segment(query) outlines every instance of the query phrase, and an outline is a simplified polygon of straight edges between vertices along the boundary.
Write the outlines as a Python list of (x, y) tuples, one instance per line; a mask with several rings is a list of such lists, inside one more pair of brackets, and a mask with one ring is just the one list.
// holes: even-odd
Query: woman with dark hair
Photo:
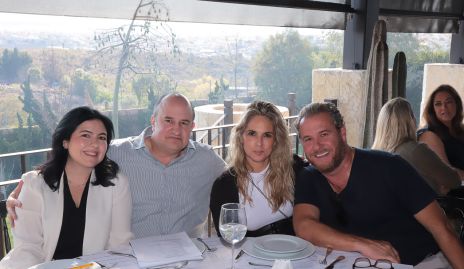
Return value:
[(119, 166), (105, 155), (113, 135), (113, 125), (109, 119), (96, 110), (86, 107), (79, 107), (71, 110), (59, 122), (52, 137), (52, 147), (50, 159), (36, 170), (22, 175), (23, 186), (18, 199), (23, 206), (16, 209), (18, 217), (13, 232), (15, 246), (0, 263), (0, 268), (23, 268), (54, 259), (72, 258), (128, 243), (132, 235), (130, 231), (131, 209), (131, 199), (127, 178), (119, 173)]
[(458, 171), (462, 180), (464, 180), (464, 137), (463, 114), (463, 107), (461, 98), (455, 89), (449, 85), (441, 85), (435, 90), (431, 94), (426, 104), (423, 114), (427, 126), (418, 131), (418, 140), (428, 145), (439, 157)]
[(245, 205), (248, 230), (247, 235), (252, 237), (275, 233), (294, 235), (292, 222), (294, 183), (295, 174), (307, 164), (298, 156), (292, 155), (288, 129), (280, 112), (276, 106), (271, 103), (260, 101), (256, 101), (250, 104), (247, 108), (238, 124), (232, 129), (228, 154), (228, 163), (230, 168), (219, 177), (213, 185), (211, 193), (210, 206), (215, 226), (219, 236), (219, 218), (221, 205), (225, 203), (241, 203)]

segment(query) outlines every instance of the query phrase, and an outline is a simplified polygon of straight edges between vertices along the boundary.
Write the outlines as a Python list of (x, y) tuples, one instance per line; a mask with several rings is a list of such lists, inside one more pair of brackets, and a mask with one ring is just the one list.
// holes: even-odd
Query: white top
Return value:
[[(252, 197), (252, 202), (251, 204), (247, 202), (245, 205), (245, 209), (247, 218), (247, 226), (248, 230), (253, 231), (279, 220), (286, 218), (280, 211), (272, 212), (272, 209), (268, 201), (254, 185), (250, 183), (248, 187), (248, 194)], [(269, 195), (265, 192), (264, 187), (264, 181), (267, 171), (268, 173), (269, 165), (263, 171), (259, 172), (254, 172), (250, 173), (250, 177), (257, 187), (259, 187), (269, 198)], [(280, 209), (284, 214), (288, 216), (292, 216), (293, 210), (293, 205), (289, 202), (287, 202), (281, 206)], [(244, 200), (242, 195), (239, 193), (239, 201), (243, 204)]]
[[(14, 241), (14, 247), (3, 259), (0, 263), (0, 269), (23, 269), (36, 264), (51, 260), (55, 251), (61, 229), (64, 206), (63, 197), (63, 176), (60, 181), (59, 190), (53, 191), (45, 182), (41, 174), (36, 171), (32, 171), (21, 176), (24, 183), (18, 199), (22, 202), (22, 208), (16, 208), (18, 217), (13, 230)], [(87, 200), (85, 227), (82, 250), (84, 255), (127, 244), (132, 236), (130, 222), (132, 205), (128, 179), (119, 173), (116, 178), (112, 179), (114, 186), (89, 185)], [(91, 182), (95, 181), (95, 173), (91, 172)]]

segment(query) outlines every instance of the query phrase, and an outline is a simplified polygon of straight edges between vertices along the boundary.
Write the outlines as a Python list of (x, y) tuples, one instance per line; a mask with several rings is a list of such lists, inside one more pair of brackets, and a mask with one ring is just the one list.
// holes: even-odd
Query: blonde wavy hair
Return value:
[(269, 119), (272, 123), (274, 130), (274, 142), (272, 151), (269, 157), (269, 169), (265, 178), (264, 185), (264, 191), (268, 196), (273, 212), (276, 212), (281, 205), (288, 201), (293, 202), (294, 186), (294, 180), (293, 161), (288, 129), (280, 112), (274, 104), (262, 101), (255, 101), (248, 106), (240, 121), (232, 130), (231, 134), (227, 160), (229, 165), (234, 169), (237, 180), (237, 185), (239, 193), (244, 197), (244, 201), (252, 204), (252, 199), (248, 193), (248, 187), (250, 183), (249, 166), (247, 163), (246, 156), (243, 145), (243, 135), (250, 120), (256, 116), (263, 116)]
[(387, 102), (382, 108), (378, 117), (375, 136), (372, 148), (373, 149), (381, 150), (389, 152), (395, 152), (397, 147), (402, 144), (409, 141), (416, 141), (416, 128), (417, 128), (414, 115), (409, 102), (405, 98), (398, 97)]

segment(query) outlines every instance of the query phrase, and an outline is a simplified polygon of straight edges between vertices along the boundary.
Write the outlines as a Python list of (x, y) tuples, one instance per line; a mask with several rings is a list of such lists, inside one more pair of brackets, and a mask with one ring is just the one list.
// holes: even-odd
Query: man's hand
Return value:
[(359, 248), (360, 252), (365, 256), (372, 259), (386, 259), (392, 262), (396, 263), (400, 263), (400, 258), (398, 253), (394, 247), (390, 243), (386, 241), (373, 240), (362, 238), (360, 244), (361, 244)]
[(18, 184), (16, 188), (11, 192), (7, 200), (6, 205), (7, 210), (8, 214), (8, 218), (12, 227), (14, 227), (14, 223), (17, 218), (15, 207), (22, 207), (22, 203), (17, 199), (21, 191), (21, 189), (23, 185), (23, 181), (21, 179)]

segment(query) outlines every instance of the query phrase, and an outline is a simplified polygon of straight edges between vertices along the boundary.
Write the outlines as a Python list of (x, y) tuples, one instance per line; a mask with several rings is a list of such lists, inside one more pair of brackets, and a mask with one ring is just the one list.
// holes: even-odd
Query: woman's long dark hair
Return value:
[[(70, 140), (72, 134), (81, 123), (90, 120), (100, 120), (105, 127), (107, 134), (107, 145), (109, 146), (110, 143), (114, 134), (113, 125), (110, 119), (99, 112), (99, 111), (84, 106), (75, 108), (65, 114), (58, 124), (52, 136), (52, 148), (50, 157), (45, 164), (41, 165), (38, 169), (40, 174), (42, 174), (47, 185), (54, 191), (58, 190), (61, 177), (63, 173), (68, 157), (68, 150), (63, 147), (63, 141)], [(104, 160), (95, 167), (95, 175), (96, 179), (91, 185), (101, 185), (105, 187), (114, 185), (110, 180), (116, 177), (116, 175), (119, 170), (119, 166), (107, 157), (105, 152)]]
[[(462, 101), (458, 93), (452, 86), (448, 85), (441, 85), (433, 91), (428, 100), (425, 107), (424, 112), (424, 118), (427, 124), (429, 129), (434, 132), (443, 140), (448, 136), (454, 134), (458, 140), (463, 140), (464, 131), (462, 126), (463, 114), (463, 108)], [(434, 102), (435, 96), (440, 92), (445, 92), (449, 94), (454, 99), (456, 106), (456, 113), (452, 120), (451, 125), (451, 131), (437, 118), (434, 108)]]

